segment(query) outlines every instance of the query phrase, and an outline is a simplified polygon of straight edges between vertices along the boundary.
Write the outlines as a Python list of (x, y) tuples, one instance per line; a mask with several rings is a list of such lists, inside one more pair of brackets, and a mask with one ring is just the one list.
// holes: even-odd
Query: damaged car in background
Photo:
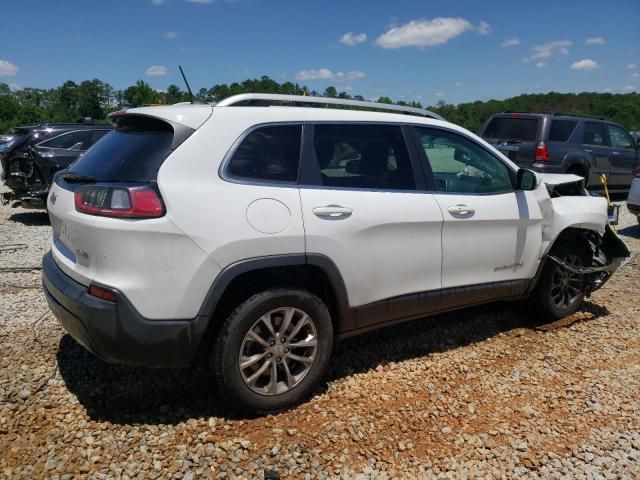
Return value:
[(13, 202), (14, 207), (19, 205), (25, 208), (46, 209), (46, 200), (53, 176), (58, 171), (66, 168), (96, 142), (113, 128), (108, 124), (95, 124), (88, 118), (83, 123), (61, 124), (47, 124), (35, 126), (23, 126), (14, 128), (11, 135), (5, 137), (7, 142), (0, 144), (1, 179), (12, 191), (1, 194), (3, 203)]

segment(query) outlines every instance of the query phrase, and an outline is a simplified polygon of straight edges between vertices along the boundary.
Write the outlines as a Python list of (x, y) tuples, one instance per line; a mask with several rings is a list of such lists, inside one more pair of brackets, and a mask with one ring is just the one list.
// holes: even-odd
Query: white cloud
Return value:
[(363, 72), (359, 71), (337, 72), (333, 73), (330, 69), (324, 68), (317, 69), (301, 70), (295, 74), (295, 79), (300, 81), (311, 80), (332, 80), (336, 81), (353, 80), (357, 80), (365, 77), (367, 75)]
[(302, 70), (295, 74), (295, 78), (298, 80), (315, 80), (317, 79), (328, 80), (333, 78), (333, 74), (330, 70), (325, 68), (318, 69)]
[(612, 91), (612, 89), (610, 88), (606, 88), (601, 92), (606, 93), (611, 93)]
[(166, 0), (151, 0), (151, 3), (154, 5), (158, 6), (166, 3)]
[(213, 2), (213, 0), (187, 0), (187, 2), (192, 3), (204, 4), (208, 4)]
[(177, 32), (173, 31), (169, 31), (164, 33), (164, 37), (168, 39), (174, 39), (178, 37), (178, 36)]
[(367, 35), (365, 33), (355, 34), (351, 33), (353, 32), (348, 32), (343, 35), (339, 40), (339, 42), (345, 45), (349, 46), (353, 46), (360, 43), (364, 43), (367, 39)]
[(631, 70), (636, 69), (636, 64), (635, 64), (631, 63), (633, 64), (629, 64), (628, 63), (627, 68)]
[(20, 68), (6, 60), (1, 60), (0, 58), (0, 76), (15, 76)]
[(16, 83), (9, 83), (8, 85), (11, 91), (13, 91), (22, 90), (22, 86)]
[(441, 18), (439, 17), (432, 20), (424, 19), (411, 21), (404, 25), (391, 28), (376, 39), (376, 45), (382, 48), (393, 49), (405, 47), (431, 47), (443, 44), (465, 32), (473, 29), (472, 23), (462, 18)]
[(457, 81), (459, 82), (456, 82), (455, 86), (457, 87), (461, 87), (465, 84), (461, 81)]
[(584, 59), (579, 61), (575, 62), (570, 66), (571, 70), (578, 70), (589, 71), (594, 70), (600, 68), (600, 65), (595, 61), (591, 59)]
[(602, 45), (606, 43), (605, 39), (602, 37), (590, 37), (585, 40), (585, 44), (588, 45)]
[(443, 97), (444, 95), (444, 93), (442, 92), (436, 92), (435, 95), (437, 97)]
[(530, 63), (531, 60), (528, 58), (522, 58), (522, 63)]
[(640, 78), (640, 73), (636, 72), (631, 75), (634, 78)]
[(503, 47), (508, 47), (520, 45), (520, 41), (519, 38), (514, 38), (509, 38), (505, 39), (501, 45)]
[(537, 62), (535, 66), (538, 68), (544, 68), (546, 65), (546, 63), (544, 62)]
[(567, 40), (562, 40), (560, 41), (555, 41), (543, 44), (537, 45), (533, 47), (533, 53), (530, 58), (533, 59), (545, 59), (549, 58), (555, 54), (568, 55), (569, 53), (568, 47), (572, 46), (572, 42)]
[(161, 65), (153, 65), (146, 69), (145, 73), (149, 76), (165, 76), (167, 73), (167, 69), (165, 66)]
[(637, 87), (633, 85), (627, 85), (623, 87), (622, 90), (626, 92), (633, 92), (637, 90)]
[(342, 86), (340, 90), (342, 91), (349, 92), (347, 91), (352, 91), (353, 89), (353, 87), (349, 85), (347, 85), (343, 87)]
[(491, 31), (491, 27), (487, 22), (483, 21), (481, 21), (476, 28), (477, 32), (481, 35), (486, 35), (490, 33)]

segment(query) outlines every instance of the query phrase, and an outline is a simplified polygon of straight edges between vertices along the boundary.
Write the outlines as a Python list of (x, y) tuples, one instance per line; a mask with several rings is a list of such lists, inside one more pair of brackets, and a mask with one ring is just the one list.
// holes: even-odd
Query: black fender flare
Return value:
[(226, 267), (219, 273), (210, 286), (198, 313), (198, 315), (206, 316), (210, 323), (223, 294), (232, 281), (240, 275), (254, 271), (277, 267), (298, 266), (310, 265), (321, 269), (329, 281), (337, 302), (335, 309), (338, 313), (336, 328), (339, 333), (355, 329), (355, 317), (349, 305), (347, 291), (342, 276), (334, 262), (325, 255), (312, 253), (304, 254), (292, 254), (274, 255), (250, 258), (236, 262)]

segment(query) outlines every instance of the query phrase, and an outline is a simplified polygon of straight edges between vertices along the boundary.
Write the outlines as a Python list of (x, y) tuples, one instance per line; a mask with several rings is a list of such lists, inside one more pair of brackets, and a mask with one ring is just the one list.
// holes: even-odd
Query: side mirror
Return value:
[(523, 190), (527, 191), (530, 190), (534, 190), (537, 186), (537, 176), (533, 171), (525, 169), (519, 169), (517, 173), (517, 183), (516, 188), (519, 190)]

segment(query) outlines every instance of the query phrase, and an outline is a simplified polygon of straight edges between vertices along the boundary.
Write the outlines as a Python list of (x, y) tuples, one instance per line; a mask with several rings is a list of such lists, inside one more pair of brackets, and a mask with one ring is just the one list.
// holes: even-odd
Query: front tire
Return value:
[[(587, 281), (584, 275), (572, 272), (548, 257), (544, 266), (543, 271), (533, 294), (533, 300), (536, 310), (546, 319), (557, 320), (575, 313), (583, 304), (586, 293)], [(550, 254), (568, 264), (575, 267), (586, 267), (591, 265), (593, 255), (591, 249), (586, 245), (577, 241), (571, 242), (562, 242), (551, 249)]]
[(283, 288), (266, 290), (251, 297), (240, 305), (229, 315), (213, 345), (211, 361), (218, 390), (232, 406), (254, 413), (279, 411), (293, 406), (309, 396), (321, 381), (327, 369), (333, 344), (333, 327), (329, 313), (325, 305), (316, 295), (304, 290)]

